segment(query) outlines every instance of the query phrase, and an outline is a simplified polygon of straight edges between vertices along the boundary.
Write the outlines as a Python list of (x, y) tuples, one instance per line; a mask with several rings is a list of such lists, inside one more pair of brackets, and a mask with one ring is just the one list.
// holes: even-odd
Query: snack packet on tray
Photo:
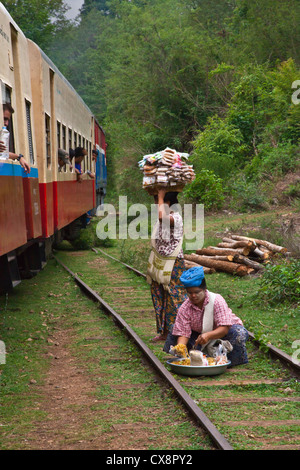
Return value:
[(195, 350), (191, 350), (190, 353), (191, 365), (194, 366), (209, 366), (208, 361), (206, 357), (201, 351)]
[(185, 358), (189, 357), (187, 348), (186, 346), (182, 344), (179, 344), (174, 347), (175, 346), (171, 346), (170, 349), (169, 353), (177, 357)]

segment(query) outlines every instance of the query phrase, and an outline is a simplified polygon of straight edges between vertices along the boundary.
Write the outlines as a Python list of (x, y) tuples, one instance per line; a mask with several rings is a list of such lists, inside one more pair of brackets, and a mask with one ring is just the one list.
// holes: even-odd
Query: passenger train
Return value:
[[(107, 175), (105, 134), (92, 112), (53, 63), (35, 43), (27, 39), (2, 4), (0, 2), (0, 96), (2, 104), (9, 103), (14, 110), (9, 124), (10, 140), (10, 152), (22, 154), (32, 170), (27, 174), (17, 160), (0, 160), (0, 292), (6, 292), (18, 284), (22, 278), (33, 275), (41, 270), (51, 250), (53, 242), (64, 238), (71, 239), (79, 225), (86, 220), (86, 214), (101, 204), (106, 193)], [(68, 164), (58, 167), (58, 149), (63, 149), (68, 153), (78, 147), (82, 147), (87, 151), (81, 166), (83, 175), (79, 182), (72, 159), (72, 169)], [(97, 150), (97, 162), (92, 159), (92, 150)], [(3, 107), (0, 105), (0, 120), (3, 124)], [(91, 178), (88, 173), (96, 175)]]

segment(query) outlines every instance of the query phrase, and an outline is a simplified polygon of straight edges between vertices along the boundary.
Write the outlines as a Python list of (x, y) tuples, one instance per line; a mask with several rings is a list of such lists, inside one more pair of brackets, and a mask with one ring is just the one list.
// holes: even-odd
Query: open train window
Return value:
[(62, 125), (62, 147), (65, 151), (66, 149), (66, 126)]
[(2, 88), (3, 99), (4, 97), (3, 101), (4, 103), (8, 103), (11, 104), (11, 92), (12, 94), (11, 88), (1, 82), (2, 84), (3, 90)]
[(77, 134), (78, 133), (74, 132), (74, 150), (77, 146)]
[[(83, 167), (84, 173), (87, 169), (87, 158), (85, 155), (83, 162)], [(86, 149), (85, 148), (85, 138), (82, 138), (82, 148)]]
[(60, 148), (61, 148), (61, 124), (58, 120), (57, 122), (57, 147)]
[[(6, 85), (2, 83), (2, 90), (3, 104), (7, 104), (11, 105), (12, 103), (12, 89)], [(6, 129), (10, 132), (10, 139), (9, 146), (10, 152), (15, 153), (14, 131), (13, 123), (13, 114)], [(1, 127), (2, 129), (2, 124)]]
[[(70, 149), (73, 149), (72, 140), (72, 129), (70, 128), (68, 128), (68, 149), (70, 153)], [(71, 172), (74, 172), (74, 168), (70, 169), (70, 166), (69, 168)]]
[(26, 113), (27, 130), (28, 136), (29, 147), (30, 163), (33, 165), (35, 163), (34, 156), (33, 144), (32, 135), (31, 116), (31, 103), (25, 99)]
[[(66, 150), (66, 126), (62, 124), (62, 131), (61, 135), (62, 145), (62, 149)], [(67, 165), (64, 165), (64, 172), (67, 172)]]
[(46, 143), (46, 160), (47, 168), (50, 168), (51, 164), (51, 127), (50, 116), (46, 114), (45, 115), (45, 129), (46, 135), (45, 133)]
[(90, 167), (89, 165), (90, 170), (93, 170), (92, 165), (92, 159), (91, 146), (91, 142), (89, 142), (88, 144), (89, 150), (88, 148), (89, 156), (89, 161)]
[(72, 129), (68, 128), (68, 142), (69, 150), (72, 149)]

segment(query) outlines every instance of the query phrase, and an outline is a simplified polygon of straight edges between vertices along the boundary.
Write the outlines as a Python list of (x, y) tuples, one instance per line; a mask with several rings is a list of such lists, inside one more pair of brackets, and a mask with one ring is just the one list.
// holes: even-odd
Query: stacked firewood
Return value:
[(185, 263), (187, 268), (200, 265), (204, 268), (205, 274), (217, 272), (225, 272), (242, 276), (259, 273), (263, 270), (267, 262), (276, 255), (280, 254), (285, 256), (288, 255), (287, 249), (281, 246), (276, 245), (268, 241), (237, 235), (232, 235), (229, 237), (224, 237), (220, 243), (216, 247), (212, 246), (196, 250), (196, 253), (189, 254), (185, 254)]

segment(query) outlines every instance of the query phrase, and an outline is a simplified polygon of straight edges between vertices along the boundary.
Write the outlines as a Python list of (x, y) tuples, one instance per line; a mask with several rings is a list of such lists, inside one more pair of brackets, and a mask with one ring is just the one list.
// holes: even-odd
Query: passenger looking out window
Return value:
[(70, 159), (68, 152), (62, 149), (58, 149), (58, 171), (61, 172), (64, 168), (66, 164), (70, 165), (70, 169), (74, 168), (73, 167), (71, 164)]
[[(30, 166), (26, 161), (23, 155), (21, 154), (17, 154), (10, 152), (9, 153), (9, 158), (12, 160), (18, 160), (20, 164), (25, 171), (26, 173), (30, 173), (31, 168), (30, 167)], [(7, 129), (8, 128), (11, 118), (12, 114), (14, 113), (14, 109), (12, 107), (8, 102), (3, 105), (3, 109), (4, 125)], [(6, 149), (4, 143), (5, 142), (0, 141), (0, 152), (4, 152)]]
[[(81, 164), (84, 159), (88, 154), (87, 150), (82, 147), (77, 147), (72, 153), (73, 156), (74, 154), (75, 162), (75, 171), (77, 175), (77, 180), (78, 182), (82, 182), (82, 178), (83, 172), (81, 165)], [(91, 178), (95, 178), (95, 174), (90, 171), (87, 171), (88, 176)], [(70, 152), (70, 157), (71, 155), (71, 150)]]

